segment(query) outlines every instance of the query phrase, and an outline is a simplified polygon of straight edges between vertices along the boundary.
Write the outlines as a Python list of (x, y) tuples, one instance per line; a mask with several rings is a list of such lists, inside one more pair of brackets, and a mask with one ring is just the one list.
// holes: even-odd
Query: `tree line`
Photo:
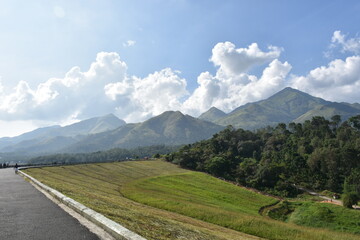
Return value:
[(129, 160), (142, 158), (156, 156), (160, 156), (160, 154), (166, 154), (178, 150), (179, 146), (154, 145), (154, 146), (139, 147), (132, 149), (128, 149), (116, 148), (105, 151), (100, 151), (89, 153), (73, 153), (75, 154), (64, 153), (41, 156), (33, 158), (28, 161), (28, 164), (32, 165), (43, 164), (69, 164), (88, 163), (105, 162), (109, 162)]
[(352, 117), (342, 123), (340, 115), (335, 115), (329, 121), (323, 117), (315, 117), (302, 123), (279, 124), (275, 127), (268, 127), (253, 132), (229, 126), (224, 130), (214, 135), (211, 139), (184, 146), (178, 151), (167, 155), (166, 160), (185, 168), (204, 172), (273, 194), (286, 197), (298, 195), (298, 191), (294, 184), (317, 190), (329, 190), (337, 193), (356, 194), (360, 197), (360, 115)]

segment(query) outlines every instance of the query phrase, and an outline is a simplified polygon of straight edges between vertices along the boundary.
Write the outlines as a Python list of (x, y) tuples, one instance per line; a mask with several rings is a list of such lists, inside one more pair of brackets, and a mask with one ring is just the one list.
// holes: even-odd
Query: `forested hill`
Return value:
[(205, 120), (224, 126), (232, 125), (236, 128), (241, 128), (249, 130), (253, 130), (269, 126), (275, 126), (280, 123), (298, 122), (302, 123), (306, 120), (310, 120), (315, 116), (322, 116), (328, 119), (335, 115), (340, 115), (344, 121), (345, 120), (353, 116), (360, 114), (359, 104), (341, 103), (332, 102), (313, 96), (301, 91), (288, 87), (266, 99), (256, 102), (248, 103), (237, 108), (227, 114), (214, 107), (202, 114), (199, 118)]
[(229, 127), (215, 135), (211, 139), (184, 146), (178, 152), (167, 155), (166, 159), (185, 168), (206, 172), (215, 176), (238, 182), (244, 185), (249, 186), (281, 196), (290, 196), (296, 194), (296, 189), (291, 185), (296, 184), (318, 190), (329, 190), (340, 193), (344, 191), (356, 191), (360, 194), (360, 115), (351, 118), (341, 124), (340, 116), (336, 115), (329, 121), (322, 117), (315, 117), (302, 123), (278, 124), (275, 128), (270, 127), (253, 132)]

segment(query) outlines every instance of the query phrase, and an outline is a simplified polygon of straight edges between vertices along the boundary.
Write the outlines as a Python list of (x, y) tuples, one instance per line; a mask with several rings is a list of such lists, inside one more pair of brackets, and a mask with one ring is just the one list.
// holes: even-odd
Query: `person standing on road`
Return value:
[(16, 162), (15, 167), (15, 172), (17, 175), (18, 171), (18, 164)]

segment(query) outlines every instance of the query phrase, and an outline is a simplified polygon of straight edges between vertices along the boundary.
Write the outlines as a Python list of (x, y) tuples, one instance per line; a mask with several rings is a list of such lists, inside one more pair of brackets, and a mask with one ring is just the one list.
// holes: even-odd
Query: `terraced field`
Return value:
[(129, 162), (94, 164), (58, 167), (50, 167), (26, 170), (27, 173), (68, 196), (101, 213), (113, 220), (138, 233), (148, 239), (257, 239), (242, 232), (270, 239), (360, 239), (359, 235), (340, 233), (328, 230), (297, 226), (297, 225), (274, 220), (267, 217), (259, 216), (258, 211), (262, 206), (274, 203), (276, 199), (255, 193), (201, 173), (184, 170), (174, 165), (160, 161), (135, 161)]

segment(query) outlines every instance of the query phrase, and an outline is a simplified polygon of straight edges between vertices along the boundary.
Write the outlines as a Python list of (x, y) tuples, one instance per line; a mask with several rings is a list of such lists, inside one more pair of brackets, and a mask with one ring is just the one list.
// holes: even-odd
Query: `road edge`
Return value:
[(58, 191), (42, 183), (36, 179), (25, 173), (19, 170), (18, 173), (24, 177), (28, 179), (33, 183), (48, 193), (56, 199), (75, 211), (87, 219), (103, 229), (116, 239), (122, 240), (126, 239), (127, 240), (146, 240), (146, 239), (135, 233), (131, 231), (119, 224), (107, 218), (101, 214), (68, 197), (64, 195)]

